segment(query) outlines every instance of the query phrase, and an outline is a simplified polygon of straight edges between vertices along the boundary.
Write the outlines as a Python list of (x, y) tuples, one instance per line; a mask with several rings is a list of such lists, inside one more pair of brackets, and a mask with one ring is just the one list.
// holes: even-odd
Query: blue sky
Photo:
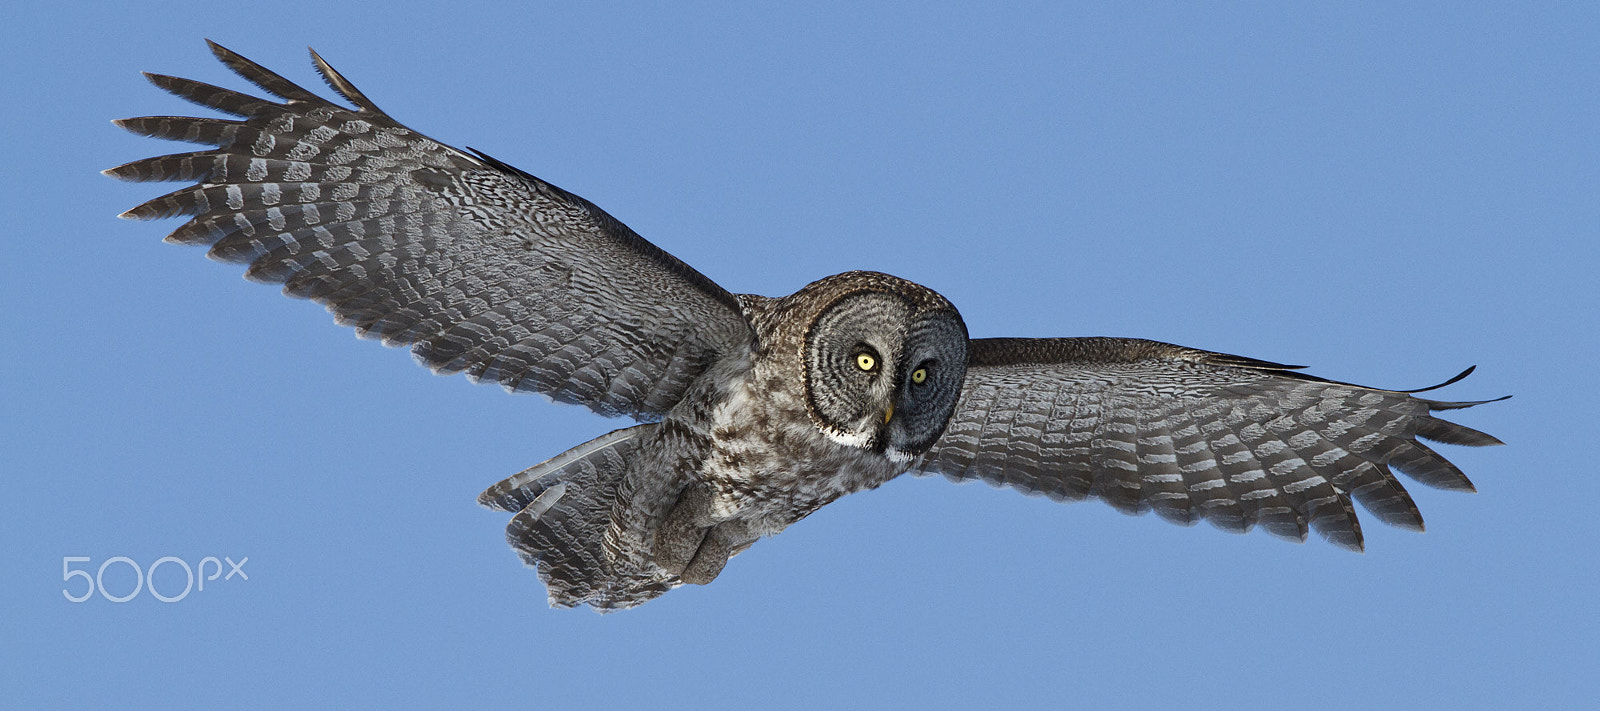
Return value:
[[(7, 74), (0, 200), (7, 221), (0, 284), (14, 363), (1, 378), (0, 706), (416, 706), (882, 708), (1062, 707), (1577, 707), (1600, 697), (1594, 413), (1600, 175), (1600, 12), (1584, 2), (1498, 8), (1488, 4), (1064, 3), (977, 10), (927, 5), (650, 5), (599, 10), (558, 3), (480, 4), (169, 3), (152, 12), (123, 4), (18, 6), (0, 31)], [(197, 110), (143, 82), (140, 69), (244, 88), (205, 52), (204, 36), (319, 89), (304, 51), (311, 44), (394, 117), (444, 142), (476, 147), (588, 198), (733, 291), (785, 294), (827, 273), (874, 268), (929, 284), (958, 304), (974, 336), (1130, 335), (1308, 366), (1322, 376), (1396, 389), (1433, 384), (1474, 363), (1480, 369), (1443, 398), (1516, 397), (1453, 417), (1510, 443), (1491, 449), (1440, 448), (1478, 483), (1475, 496), (1410, 487), (1430, 525), (1423, 536), (1367, 522), (1367, 554), (1122, 516), (1099, 502), (1061, 505), (983, 486), (909, 477), (840, 501), (734, 560), (718, 580), (616, 615), (547, 609), (541, 585), (501, 541), (506, 516), (476, 507), (477, 492), (503, 477), (625, 423), (419, 369), (404, 352), (357, 340), (315, 305), (289, 300), (162, 238), (179, 222), (123, 223), (113, 215), (175, 186), (115, 183), (98, 170), (183, 146), (120, 133), (110, 119)], [(177, 602), (64, 600), (63, 562), (92, 573), (116, 555), (138, 562), (248, 557), (244, 578), (219, 579)], [(165, 595), (182, 590), (182, 569), (170, 562), (153, 579)], [(118, 562), (103, 577), (116, 593), (133, 588), (132, 569)]]

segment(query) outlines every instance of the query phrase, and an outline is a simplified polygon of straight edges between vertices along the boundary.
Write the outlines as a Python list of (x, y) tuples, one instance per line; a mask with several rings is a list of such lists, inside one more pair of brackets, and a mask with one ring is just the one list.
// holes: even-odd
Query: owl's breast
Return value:
[(711, 410), (710, 453), (702, 462), (701, 478), (717, 490), (712, 514), (722, 520), (739, 518), (749, 521), (759, 535), (771, 535), (845, 494), (875, 488), (904, 472), (908, 466), (869, 449), (844, 445), (826, 436), (808, 414), (801, 396), (789, 383), (752, 372), (723, 391), (726, 396)]

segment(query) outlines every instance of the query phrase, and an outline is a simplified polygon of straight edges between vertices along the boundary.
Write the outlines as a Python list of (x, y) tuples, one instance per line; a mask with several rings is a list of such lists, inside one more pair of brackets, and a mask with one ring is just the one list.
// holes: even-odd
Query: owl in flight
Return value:
[(852, 272), (826, 277), (782, 298), (730, 293), (588, 201), (487, 155), (437, 143), (393, 120), (314, 52), (311, 58), (328, 85), (356, 108), (341, 107), (212, 42), (215, 56), (279, 102), (176, 77), (146, 74), (156, 87), (240, 119), (145, 117), (115, 122), (140, 135), (205, 144), (216, 148), (139, 160), (105, 172), (124, 180), (196, 182), (123, 213), (132, 219), (190, 216), (167, 240), (208, 246), (214, 259), (248, 264), (247, 279), (283, 284), (286, 294), (318, 301), (359, 335), (410, 348), (425, 366), (642, 422), (583, 444), (489, 487), (478, 502), (512, 514), (506, 538), (546, 585), (551, 604), (608, 611), (638, 605), (684, 583), (708, 584), (734, 555), (845, 494), (875, 488), (908, 471), (991, 483), (1063, 501), (1097, 497), (1119, 510), (1242, 532), (1258, 524), (1274, 535), (1303, 542), (1311, 528), (1337, 545), (1360, 550), (1364, 539), (1352, 500), (1384, 523), (1420, 530), (1423, 518), (1391, 469), (1434, 487), (1471, 491), (1463, 472), (1418, 440), (1479, 447), (1500, 441), (1432, 414), (1482, 403), (1437, 401), (1305, 375), (1286, 365), (1135, 338), (971, 338), (956, 307), (929, 288), (882, 273)]

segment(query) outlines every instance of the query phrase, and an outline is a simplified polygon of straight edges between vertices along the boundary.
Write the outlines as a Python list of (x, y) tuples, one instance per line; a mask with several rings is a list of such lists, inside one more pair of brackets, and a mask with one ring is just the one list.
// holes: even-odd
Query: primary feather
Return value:
[(1295, 372), (1296, 367), (1136, 338), (975, 339), (962, 397), (942, 439), (925, 457), (921, 470), (959, 480), (976, 479), (1062, 500), (1096, 497), (1127, 513), (1154, 512), (1185, 526), (1204, 519), (1225, 530), (1242, 532), (1258, 524), (1277, 536), (1302, 541), (1310, 528), (1337, 544), (1360, 551), (1364, 541), (1352, 498), (1385, 523), (1421, 531), (1423, 517), (1391, 468), (1437, 488), (1472, 490), (1461, 471), (1416, 438), (1481, 447), (1501, 443), (1487, 434), (1431, 416), (1432, 411), (1469, 407), (1482, 402), (1437, 402), (1408, 394), (1331, 381)]
[(251, 279), (284, 284), (286, 294), (323, 302), (339, 321), (389, 345), (411, 345), (416, 358), (439, 373), (459, 373), (589, 407), (602, 414), (658, 420), (717, 355), (745, 345), (750, 333), (733, 296), (584, 199), (501, 163), (440, 144), (397, 123), (317, 56), (317, 65), (332, 86), (359, 108), (340, 107), (212, 42), (212, 51), (228, 66), (282, 103), (185, 79), (149, 73), (151, 83), (189, 100), (244, 120), (151, 116), (117, 121), (118, 126), (142, 135), (216, 145), (216, 149), (138, 160), (105, 172), (125, 180), (198, 182), (123, 213), (133, 220), (192, 215), (168, 240), (210, 246), (214, 259), (248, 264)]

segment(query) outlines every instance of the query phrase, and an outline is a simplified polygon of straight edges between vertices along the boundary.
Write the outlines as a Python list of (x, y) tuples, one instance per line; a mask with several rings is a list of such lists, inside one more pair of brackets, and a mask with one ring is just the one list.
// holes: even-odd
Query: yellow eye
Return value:
[(861, 370), (866, 371), (871, 371), (875, 369), (877, 364), (875, 358), (871, 355), (867, 353), (861, 353), (856, 356), (856, 363)]
[(926, 380), (928, 374), (926, 368), (920, 368), (911, 373), (911, 379), (914, 384), (923, 384)]

